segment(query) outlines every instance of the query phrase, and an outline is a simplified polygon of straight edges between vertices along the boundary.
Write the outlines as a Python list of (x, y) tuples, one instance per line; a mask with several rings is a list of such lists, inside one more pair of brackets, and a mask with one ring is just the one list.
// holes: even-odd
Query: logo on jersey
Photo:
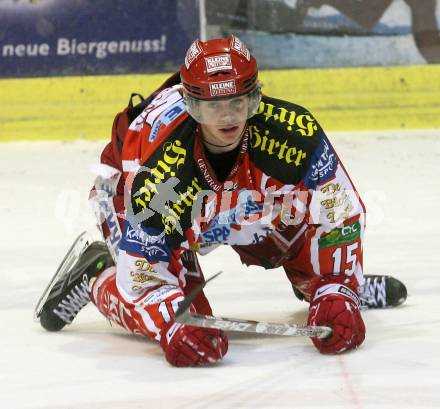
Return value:
[(208, 57), (205, 57), (205, 61), (207, 72), (209, 73), (226, 70), (230, 70), (232, 69), (232, 65), (231, 58), (229, 54), (223, 54), (221, 55), (212, 56)]
[(183, 100), (179, 100), (178, 102), (174, 104), (161, 114), (154, 122), (148, 139), (152, 143), (156, 138), (160, 129), (161, 125), (167, 125), (184, 113), (186, 109)]
[(352, 242), (356, 241), (360, 238), (361, 228), (360, 223), (357, 221), (353, 223), (333, 230), (325, 236), (318, 240), (319, 248), (322, 249), (331, 247), (335, 247)]
[(288, 164), (291, 164), (296, 167), (301, 166), (303, 161), (308, 154), (302, 150), (290, 145), (286, 139), (283, 143), (272, 137), (267, 129), (263, 131), (255, 125), (249, 125), (250, 141), (250, 145), (252, 149), (259, 150), (266, 153), (267, 155), (272, 156), (284, 161)]
[(315, 152), (311, 163), (310, 168), (304, 180), (304, 184), (309, 188), (315, 188), (318, 182), (321, 184), (333, 178), (335, 175), (338, 162), (335, 152), (333, 150), (325, 139), (323, 139)]
[(120, 248), (128, 253), (142, 255), (149, 261), (169, 261), (170, 257), (170, 252), (165, 240), (165, 236), (158, 229), (150, 228), (142, 228), (140, 225), (135, 228), (131, 227), (129, 222), (127, 220), (124, 226), (124, 233)]
[[(145, 209), (149, 209), (151, 210), (149, 205), (152, 199), (158, 192), (158, 186), (163, 183), (170, 177), (174, 177), (176, 174), (176, 169), (184, 164), (187, 152), (185, 148), (182, 147), (182, 143), (180, 140), (166, 141), (162, 148), (163, 153), (161, 158), (156, 163), (152, 170), (145, 167), (142, 173), (147, 173), (148, 177), (144, 178), (143, 182), (143, 186), (138, 189), (139, 190), (132, 195), (136, 198), (134, 201), (140, 210)], [(172, 195), (173, 191), (169, 186), (166, 192), (169, 195), (164, 200), (172, 199), (176, 194)], [(139, 176), (142, 169), (137, 172)]]
[(272, 104), (261, 101), (259, 106), (258, 113), (264, 117), (265, 122), (274, 121), (283, 125), (287, 131), (293, 131), (298, 133), (303, 136), (310, 137), (318, 130), (318, 126), (314, 118), (310, 113), (302, 114), (298, 114), (292, 110), (288, 110), (282, 106), (276, 106)]
[(164, 209), (162, 213), (162, 223), (164, 227), (164, 233), (168, 235), (174, 232), (177, 228), (180, 234), (183, 236), (183, 232), (180, 223), (181, 219), (189, 209), (191, 209), (194, 202), (197, 198), (197, 193), (203, 190), (197, 177), (195, 177), (191, 180), (191, 184), (182, 192), (178, 192), (179, 198), (177, 201), (169, 200), (164, 204)]
[[(131, 289), (134, 291), (139, 291), (143, 289), (144, 289), (146, 284), (150, 286), (157, 285), (165, 284), (167, 282), (155, 276), (150, 275), (140, 272), (136, 271), (132, 271), (131, 270), (130, 275), (132, 277), (131, 282), (132, 280)], [(154, 284), (151, 282), (154, 281)]]
[(226, 81), (222, 81), (218, 82), (210, 83), (210, 94), (212, 97), (228, 95), (235, 94), (236, 92), (236, 87), (235, 80), (228, 80)]
[(212, 219), (207, 230), (202, 233), (203, 242), (207, 243), (226, 242), (230, 236), (231, 230), (231, 224), (239, 224), (249, 216), (261, 212), (263, 209), (263, 204), (259, 204), (248, 197), (245, 203), (238, 203), (236, 207), (226, 212), (222, 212)]
[(341, 189), (340, 183), (334, 183), (330, 182), (320, 187), (320, 191), (324, 194), (324, 199), (320, 202), (322, 207), (324, 211), (333, 211), (338, 208), (350, 202), (349, 196), (345, 188)]

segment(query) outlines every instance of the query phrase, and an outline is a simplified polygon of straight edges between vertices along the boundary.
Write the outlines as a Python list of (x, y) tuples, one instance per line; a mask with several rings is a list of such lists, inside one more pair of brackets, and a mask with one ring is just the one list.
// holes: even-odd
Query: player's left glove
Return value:
[(172, 321), (162, 329), (161, 346), (165, 353), (165, 358), (171, 365), (181, 367), (195, 366), (211, 364), (222, 359), (228, 349), (228, 340), (223, 331), (216, 329), (194, 327), (188, 325), (176, 323)]
[(341, 284), (334, 283), (321, 286), (315, 292), (310, 304), (308, 320), (308, 325), (327, 326), (331, 327), (333, 331), (331, 336), (325, 339), (315, 338), (311, 339), (317, 349), (322, 353), (327, 354), (336, 354), (350, 349), (354, 349), (361, 345), (365, 337), (365, 327), (359, 309), (359, 297), (349, 288)]

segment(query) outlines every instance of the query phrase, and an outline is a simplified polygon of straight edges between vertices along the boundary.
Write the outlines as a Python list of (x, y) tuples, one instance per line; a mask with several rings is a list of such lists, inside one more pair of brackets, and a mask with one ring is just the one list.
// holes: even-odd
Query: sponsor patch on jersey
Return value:
[(158, 288), (154, 291), (149, 294), (143, 301), (144, 306), (145, 305), (156, 304), (160, 304), (160, 303), (173, 295), (177, 294), (181, 294), (181, 290), (178, 286), (169, 284), (165, 284)]
[(323, 237), (318, 240), (319, 248), (322, 249), (331, 247), (335, 247), (356, 241), (360, 238), (361, 228), (360, 223), (357, 221), (353, 223), (333, 230)]
[(148, 262), (159, 261), (169, 261), (170, 257), (170, 251), (166, 242), (165, 235), (157, 229), (151, 228), (143, 228), (139, 226), (135, 228), (131, 227), (130, 223), (127, 220), (124, 226), (124, 232), (122, 240), (121, 239), (120, 249), (132, 254), (143, 255)]
[(222, 54), (220, 55), (213, 56), (207, 57), (205, 57), (205, 61), (207, 72), (209, 73), (226, 70), (230, 70), (232, 69), (232, 65), (231, 58), (229, 54)]
[(250, 61), (250, 53), (248, 49), (243, 42), (236, 37), (232, 36), (230, 47), (236, 51), (241, 55), (246, 58), (247, 61)]
[(231, 232), (231, 224), (240, 224), (240, 222), (251, 215), (259, 213), (263, 210), (263, 204), (257, 203), (250, 198), (247, 198), (246, 202), (239, 203), (236, 207), (226, 212), (223, 212), (214, 217), (210, 223), (207, 230), (202, 233), (203, 243), (218, 243), (227, 242)]
[(326, 139), (323, 139), (314, 154), (308, 171), (304, 179), (305, 186), (312, 189), (315, 189), (318, 183), (322, 184), (334, 177), (336, 172), (338, 161), (336, 154)]
[(161, 125), (167, 125), (184, 113), (186, 110), (183, 100), (179, 100), (179, 101), (173, 104), (158, 117), (154, 122), (148, 139), (152, 143), (156, 138), (160, 129)]
[(218, 82), (210, 83), (210, 94), (212, 97), (228, 95), (232, 95), (236, 93), (236, 87), (235, 80), (228, 80), (226, 81), (222, 81)]
[(146, 286), (161, 285), (166, 284), (166, 280), (162, 280), (158, 277), (153, 275), (149, 275), (142, 272), (136, 271), (130, 271), (131, 281), (131, 289), (134, 291), (138, 291), (143, 290)]
[(187, 69), (189, 69), (191, 65), (195, 60), (202, 52), (202, 50), (198, 40), (194, 41), (196, 42), (193, 42), (187, 52), (185, 59), (185, 65)]
[(154, 123), (160, 115), (167, 111), (169, 107), (173, 106), (177, 102), (182, 100), (182, 97), (178, 89), (178, 85), (164, 90), (157, 95), (153, 100), (145, 109), (141, 115), (144, 119), (145, 123), (152, 127)]

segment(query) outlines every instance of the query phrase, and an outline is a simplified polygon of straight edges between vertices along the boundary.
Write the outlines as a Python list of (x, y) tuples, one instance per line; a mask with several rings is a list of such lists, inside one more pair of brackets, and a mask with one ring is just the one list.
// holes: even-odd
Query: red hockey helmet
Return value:
[(188, 50), (180, 72), (182, 82), (184, 89), (184, 94), (187, 105), (188, 111), (197, 121), (201, 121), (199, 114), (199, 104), (207, 100), (232, 98), (245, 95), (249, 95), (249, 109), (248, 118), (256, 114), (261, 96), (258, 80), (258, 71), (256, 61), (245, 45), (234, 34), (224, 39), (214, 39), (203, 42), (197, 39)]

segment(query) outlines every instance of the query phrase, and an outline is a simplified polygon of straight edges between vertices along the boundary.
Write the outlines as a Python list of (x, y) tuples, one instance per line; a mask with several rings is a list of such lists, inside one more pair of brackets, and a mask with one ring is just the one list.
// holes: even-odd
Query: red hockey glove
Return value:
[(173, 366), (182, 367), (194, 366), (213, 363), (221, 359), (226, 353), (228, 349), (228, 341), (226, 336), (221, 330), (195, 327), (172, 322), (166, 325), (162, 330), (161, 345), (165, 353), (166, 360)]
[(321, 339), (316, 337), (311, 339), (315, 346), (321, 353), (328, 354), (333, 354), (340, 353), (346, 350), (354, 349), (361, 345), (365, 337), (365, 327), (358, 307), (359, 303), (358, 296), (350, 289), (342, 284), (325, 284), (316, 290), (310, 304), (308, 320), (308, 325), (319, 325), (332, 327), (333, 333), (329, 338)]

